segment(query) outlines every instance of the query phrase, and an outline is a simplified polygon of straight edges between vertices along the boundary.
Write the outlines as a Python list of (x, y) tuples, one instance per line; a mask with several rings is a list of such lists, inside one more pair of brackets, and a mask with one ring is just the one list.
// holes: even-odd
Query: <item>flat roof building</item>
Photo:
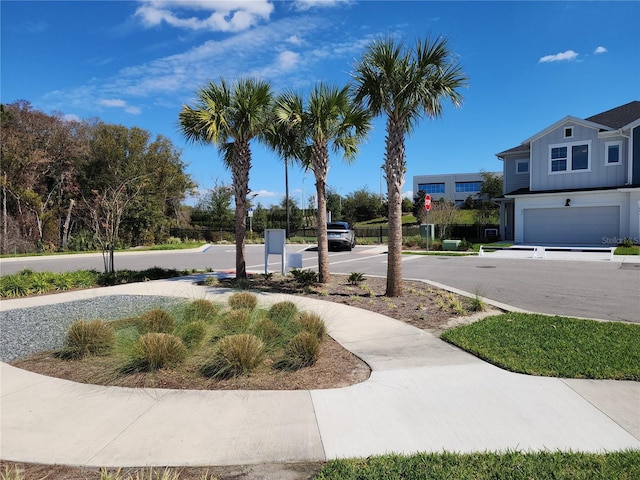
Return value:
[[(475, 199), (480, 192), (483, 182), (483, 178), (481, 173), (460, 173), (458, 174), (423, 175), (413, 176), (413, 191), (415, 196), (419, 191), (423, 191), (431, 196), (433, 202), (443, 198), (457, 204), (462, 204), (470, 196)], [(502, 178), (502, 172), (488, 172), (493, 175)]]

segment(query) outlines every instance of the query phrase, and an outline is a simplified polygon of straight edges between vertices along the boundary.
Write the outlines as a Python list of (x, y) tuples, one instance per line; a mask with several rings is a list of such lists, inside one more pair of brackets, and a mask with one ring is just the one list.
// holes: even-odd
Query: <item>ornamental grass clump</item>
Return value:
[(252, 325), (251, 332), (262, 340), (267, 343), (272, 343), (278, 339), (282, 334), (282, 330), (275, 321), (269, 318), (264, 317), (259, 319)]
[(295, 303), (288, 301), (283, 301), (272, 304), (267, 313), (268, 317), (277, 323), (282, 324), (291, 321), (298, 313), (298, 309)]
[(174, 334), (180, 338), (188, 349), (193, 349), (199, 347), (203, 342), (207, 332), (207, 323), (202, 320), (198, 320), (198, 321), (182, 322), (175, 328)]
[(221, 317), (217, 325), (221, 331), (221, 335), (237, 334), (246, 332), (252, 320), (252, 310), (243, 308), (241, 309), (235, 309), (228, 312)]
[(146, 332), (161, 333), (172, 333), (175, 327), (175, 320), (172, 314), (163, 309), (157, 308), (148, 311), (141, 315), (139, 322), (141, 329)]
[(220, 379), (224, 379), (236, 377), (252, 371), (262, 364), (264, 357), (264, 342), (254, 335), (250, 334), (239, 334), (225, 337), (217, 342), (210, 360), (204, 363), (200, 369), (200, 373), (205, 376)]
[(288, 370), (295, 370), (314, 365), (318, 358), (320, 353), (320, 343), (316, 335), (307, 331), (302, 331), (291, 338), (285, 352), (283, 359), (276, 364), (277, 368)]
[(319, 341), (321, 341), (327, 332), (325, 324), (319, 315), (309, 312), (301, 312), (296, 319), (296, 323), (301, 330), (308, 332), (316, 336)]
[(203, 321), (211, 324), (218, 316), (222, 309), (222, 305), (214, 303), (205, 299), (198, 299), (191, 302), (185, 306), (182, 317), (184, 322)]
[(239, 292), (232, 294), (228, 301), (229, 306), (233, 309), (245, 309), (252, 310), (256, 307), (258, 302), (258, 298), (255, 294), (247, 292)]
[(173, 367), (178, 365), (184, 361), (187, 354), (187, 350), (181, 339), (176, 336), (165, 333), (150, 332), (143, 335), (134, 343), (131, 349), (130, 362), (123, 369), (124, 372), (129, 373), (139, 371), (147, 372), (157, 370), (166, 367)]
[(75, 321), (68, 329), (63, 349), (58, 354), (61, 358), (70, 359), (79, 359), (86, 356), (106, 354), (111, 350), (115, 342), (115, 334), (113, 328), (107, 323), (100, 319), (88, 320), (81, 319)]

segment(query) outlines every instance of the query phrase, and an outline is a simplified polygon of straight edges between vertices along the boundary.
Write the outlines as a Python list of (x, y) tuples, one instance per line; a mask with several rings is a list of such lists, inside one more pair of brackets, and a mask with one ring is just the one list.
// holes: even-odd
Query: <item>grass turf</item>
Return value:
[(464, 480), (529, 480), (536, 479), (573, 480), (628, 480), (640, 478), (640, 451), (623, 451), (603, 454), (564, 452), (548, 452), (526, 453), (517, 452), (460, 454), (452, 453), (420, 453), (409, 456), (393, 455), (376, 456), (365, 459), (331, 460), (315, 478), (321, 480), (409, 480), (418, 479), (441, 480), (449, 479)]
[(490, 317), (474, 323), (449, 330), (442, 334), (443, 339), (462, 348), (491, 363), (511, 371), (533, 375), (575, 378), (629, 380), (640, 381), (640, 325), (598, 321), (535, 314), (509, 313)]

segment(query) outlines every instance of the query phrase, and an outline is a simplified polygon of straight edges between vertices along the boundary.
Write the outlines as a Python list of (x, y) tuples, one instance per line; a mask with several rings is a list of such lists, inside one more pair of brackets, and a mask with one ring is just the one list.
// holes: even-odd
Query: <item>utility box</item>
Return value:
[(287, 268), (290, 269), (296, 268), (298, 269), (302, 268), (302, 254), (298, 253), (293, 253), (288, 255), (287, 260)]
[(281, 261), (282, 263), (281, 272), (284, 276), (286, 272), (286, 230), (282, 229), (267, 229), (265, 232), (265, 273), (268, 273), (268, 258), (269, 254), (276, 254), (281, 255)]
[(461, 241), (462, 240), (443, 240), (442, 243), (442, 250), (450, 251), (454, 251), (458, 249), (460, 245)]
[(420, 224), (419, 227), (420, 237), (423, 238), (427, 238), (431, 240), (433, 240), (435, 236), (434, 233), (434, 224)]

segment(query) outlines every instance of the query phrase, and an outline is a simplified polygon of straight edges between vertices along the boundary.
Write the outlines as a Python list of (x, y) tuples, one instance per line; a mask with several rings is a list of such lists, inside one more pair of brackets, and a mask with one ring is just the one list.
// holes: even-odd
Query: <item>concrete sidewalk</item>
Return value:
[[(403, 323), (372, 312), (330, 302), (265, 294), (260, 297), (266, 304), (288, 298), (304, 309), (314, 309), (325, 319), (331, 336), (370, 365), (373, 373), (368, 381), (347, 388), (305, 391), (183, 391), (92, 386), (46, 377), (1, 364), (0, 458), (13, 461), (90, 466), (202, 466), (315, 461), (395, 452), (410, 453), (419, 451), (556, 450), (605, 451), (640, 448), (640, 382), (568, 380), (520, 375), (503, 371), (449, 345), (430, 334)], [(3, 310), (102, 295), (159, 295), (220, 300), (220, 293), (184, 280), (166, 280), (3, 302)]]

